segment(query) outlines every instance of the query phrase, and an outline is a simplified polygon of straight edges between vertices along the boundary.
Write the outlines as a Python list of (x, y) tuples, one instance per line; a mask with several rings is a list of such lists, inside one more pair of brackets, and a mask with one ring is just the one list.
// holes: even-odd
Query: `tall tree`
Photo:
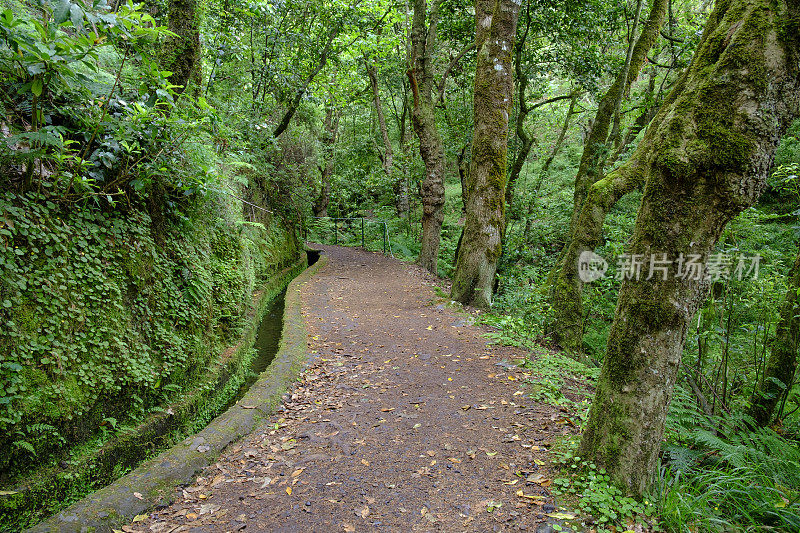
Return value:
[[(642, 4), (639, 0), (633, 28), (624, 66), (618, 73), (614, 81), (600, 101), (591, 130), (584, 143), (584, 150), (575, 180), (573, 211), (570, 223), (570, 241), (575, 239), (574, 230), (590, 187), (602, 177), (602, 170), (608, 149), (607, 143), (612, 122), (632, 84), (647, 59), (647, 54), (657, 39), (667, 11), (668, 0), (652, 0), (648, 19), (637, 39), (633, 39)], [(570, 254), (572, 249), (568, 244), (552, 272), (551, 303), (554, 313), (554, 322), (551, 333), (555, 341), (563, 347), (574, 352), (581, 351), (583, 326), (582, 319), (581, 282), (576, 272), (579, 256)]]
[(465, 203), (466, 217), (461, 243), (457, 254), (451, 295), (454, 300), (482, 307), (491, 306), (497, 263), (500, 256), (505, 227), (505, 200), (508, 126), (514, 91), (512, 72), (512, 54), (520, 5), (518, 0), (476, 0), (475, 7), (477, 61), (474, 88), (474, 129)]
[(800, 292), (800, 252), (799, 250), (789, 276), (789, 285), (781, 309), (771, 353), (767, 363), (751, 408), (750, 413), (758, 425), (764, 426), (770, 423), (776, 407), (783, 396), (789, 392), (797, 367), (797, 353), (800, 346), (800, 300), (797, 296)]
[(178, 91), (183, 92), (191, 82), (199, 83), (201, 63), (200, 22), (201, 13), (198, 0), (170, 0), (168, 7), (168, 28), (174, 34), (167, 40), (165, 52), (165, 69), (172, 73), (169, 78), (171, 84), (182, 87)]
[[(373, 102), (378, 122), (379, 129), (384, 148), (383, 152), (378, 151), (385, 174), (391, 183), (395, 184), (394, 173), (394, 151), (389, 136), (380, 96), (380, 91), (378, 83), (378, 73), (376, 63), (368, 57), (365, 62), (372, 92)], [(396, 202), (398, 216), (402, 217), (400, 202)]]
[(443, 222), (445, 161), (442, 140), (436, 124), (435, 109), (433, 98), (434, 83), (433, 66), (433, 56), (436, 46), (439, 15), (441, 0), (433, 0), (429, 14), (426, 0), (414, 0), (411, 34), (410, 67), (407, 72), (413, 96), (412, 121), (414, 130), (419, 140), (419, 150), (425, 166), (425, 173), (420, 190), (423, 210), (422, 219), (422, 240), (418, 263), (424, 268), (433, 273), (437, 273), (437, 267), (441, 228)]
[(795, 0), (735, 0), (717, 3), (709, 19), (695, 57), (660, 110), (627, 166), (647, 177), (628, 258), (645, 257), (658, 269), (652, 275), (623, 281), (596, 392), (581, 442), (581, 454), (606, 468), (616, 482), (625, 485), (633, 494), (642, 494), (649, 486), (662, 440), (664, 424), (691, 319), (710, 286), (704, 275), (694, 275), (688, 267), (689, 257), (708, 257), (728, 221), (754, 203), (763, 191), (775, 146), (792, 120), (800, 113), (800, 4)]
[(312, 205), (312, 209), (315, 217), (328, 217), (327, 209), (330, 202), (330, 198), (331, 178), (333, 174), (335, 159), (333, 152), (338, 136), (339, 124), (342, 113), (339, 108), (334, 107), (335, 103), (331, 101), (326, 107), (326, 113), (324, 121), (322, 139), (321, 137), (322, 151), (322, 163), (318, 166), (320, 173), (320, 190)]

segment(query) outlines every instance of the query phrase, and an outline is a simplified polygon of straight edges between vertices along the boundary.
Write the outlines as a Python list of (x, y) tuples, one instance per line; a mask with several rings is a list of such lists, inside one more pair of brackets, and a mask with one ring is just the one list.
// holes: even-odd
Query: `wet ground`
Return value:
[(412, 265), (357, 249), (322, 246), (330, 261), (302, 289), (303, 313), (309, 330), (309, 368), (264, 428), (229, 449), (190, 486), (176, 489), (175, 503), (122, 528), (126, 531), (163, 533), (249, 531), (291, 532), (412, 531), (535, 531), (556, 508), (549, 492), (548, 447), (570, 427), (558, 423), (559, 413), (552, 407), (526, 399), (523, 371), (508, 362), (526, 355), (522, 350), (489, 344), (482, 328), (473, 324), (473, 315), (436, 296), (433, 277)]

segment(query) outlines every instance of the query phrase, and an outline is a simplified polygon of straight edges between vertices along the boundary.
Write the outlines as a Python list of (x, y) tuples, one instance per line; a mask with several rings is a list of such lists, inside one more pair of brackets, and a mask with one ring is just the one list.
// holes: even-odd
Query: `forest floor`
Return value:
[(128, 532), (156, 533), (250, 531), (297, 532), (408, 531), (549, 531), (547, 514), (558, 510), (548, 490), (550, 475), (547, 450), (562, 435), (572, 430), (556, 407), (532, 402), (525, 393), (525, 371), (509, 362), (530, 355), (521, 350), (490, 343), (484, 335), (487, 329), (473, 324), (475, 311), (465, 310), (436, 295), (435, 285), (442, 282), (415, 266), (360, 249), (320, 246), (330, 260), (300, 291), (309, 337), (310, 365), (264, 428), (229, 448), (189, 486), (176, 489), (172, 506), (156, 510), (122, 529)]

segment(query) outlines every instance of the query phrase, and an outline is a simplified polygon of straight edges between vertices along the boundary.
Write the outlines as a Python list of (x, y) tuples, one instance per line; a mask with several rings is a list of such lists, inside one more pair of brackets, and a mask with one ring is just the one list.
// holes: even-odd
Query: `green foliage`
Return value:
[[(277, 268), (266, 257), (278, 262), (282, 255), (267, 248), (276, 245), (264, 238), (269, 232), (255, 228), (245, 232), (220, 220), (199, 215), (216, 201), (209, 199), (190, 216), (204, 228), (187, 235), (168, 234), (162, 246), (155, 243), (150, 219), (144, 212), (104, 213), (90, 208), (65, 210), (34, 192), (19, 196), (7, 192), (0, 200), (0, 281), (1, 320), (0, 421), (4, 471), (24, 468), (29, 454), (46, 455), (66, 444), (61, 435), (69, 433), (72, 441), (84, 439), (99, 430), (115, 429), (110, 420), (133, 420), (164, 399), (163, 390), (172, 384), (185, 388), (202, 375), (205, 364), (213, 364), (214, 351), (238, 332), (242, 318), (248, 309), (254, 284)], [(291, 256), (294, 246), (288, 245), (282, 253)], [(126, 399), (138, 397), (138, 409)]]
[[(673, 421), (673, 433), (664, 449), (665, 453), (650, 497), (657, 502), (660, 521), (669, 531), (724, 531), (760, 528), (788, 531), (800, 528), (800, 449), (796, 443), (768, 428), (751, 429), (753, 421), (740, 414), (719, 417), (698, 414), (688, 394), (678, 387), (669, 418), (683, 420), (677, 430)], [(694, 427), (685, 423), (693, 410)]]
[[(101, 198), (112, 204), (115, 197), (135, 197), (157, 178), (183, 190), (189, 188), (178, 179), (167, 178), (164, 153), (168, 147), (179, 144), (186, 131), (196, 129), (197, 125), (189, 116), (170, 116), (174, 107), (173, 88), (149, 51), (166, 30), (155, 25), (151, 16), (140, 11), (140, 5), (122, 4), (115, 10), (104, 0), (96, 0), (91, 4), (78, 0), (59, 0), (55, 2), (43, 2), (39, 9), (4, 10), (0, 18), (0, 94), (6, 112), (5, 133), (0, 158), (3, 165), (0, 180), (22, 191), (35, 189), (60, 199)], [(134, 82), (126, 83), (131, 69), (135, 69)]]
[(578, 499), (576, 513), (587, 517), (582, 521), (596, 523), (598, 532), (608, 532), (622, 528), (632, 529), (631, 524), (635, 522), (643, 523), (643, 517), (650, 517), (654, 512), (655, 508), (652, 502), (647, 499), (639, 502), (628, 496), (611, 482), (610, 477), (604, 469), (574, 453), (577, 441), (566, 442), (565, 449), (556, 455), (553, 462), (560, 467), (562, 476), (553, 480), (554, 493), (561, 495), (572, 495)]

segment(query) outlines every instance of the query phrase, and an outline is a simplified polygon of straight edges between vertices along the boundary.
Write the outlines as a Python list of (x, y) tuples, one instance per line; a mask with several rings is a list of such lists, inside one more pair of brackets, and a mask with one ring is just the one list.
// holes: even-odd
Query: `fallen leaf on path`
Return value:
[(545, 466), (546, 463), (544, 461), (535, 458), (534, 461), (535, 464), (539, 466)]
[(523, 490), (519, 489), (516, 493), (517, 496), (523, 498), (534, 500), (543, 500), (544, 498), (543, 496), (530, 494), (524, 494)]
[(256, 406), (248, 405), (243, 405), (242, 403), (241, 407), (244, 409), (256, 409)]
[(300, 468), (292, 472), (291, 477), (294, 478), (295, 478), (302, 474), (302, 472), (306, 469), (304, 468)]
[(501, 502), (490, 501), (487, 505), (487, 512), (490, 513), (499, 508), (502, 507), (503, 503)]
[(355, 527), (349, 524), (345, 523), (342, 525), (344, 533), (351, 533), (355, 532)]
[(148, 516), (147, 514), (138, 514), (140, 515), (136, 515), (133, 519), (132, 522), (137, 523), (135, 522), (140, 522), (145, 520), (149, 517)]
[(549, 517), (561, 520), (570, 520), (575, 518), (575, 515), (568, 513), (559, 512), (555, 512), (553, 513), (549, 513), (545, 515)]
[(210, 504), (205, 504), (201, 505), (199, 514), (201, 515), (208, 514), (212, 514), (221, 508), (221, 506), (220, 505)]
[(365, 459), (361, 459), (361, 463), (366, 466), (370, 466), (370, 462), (369, 461)]
[(547, 479), (543, 474), (539, 473), (540, 474), (533, 474), (527, 477), (526, 480), (529, 483), (541, 483)]
[(287, 487), (285, 490), (288, 495), (291, 495), (292, 493), (292, 487)]
[(133, 494), (135, 498), (142, 500), (144, 499), (142, 494), (138, 492), (134, 492)]

